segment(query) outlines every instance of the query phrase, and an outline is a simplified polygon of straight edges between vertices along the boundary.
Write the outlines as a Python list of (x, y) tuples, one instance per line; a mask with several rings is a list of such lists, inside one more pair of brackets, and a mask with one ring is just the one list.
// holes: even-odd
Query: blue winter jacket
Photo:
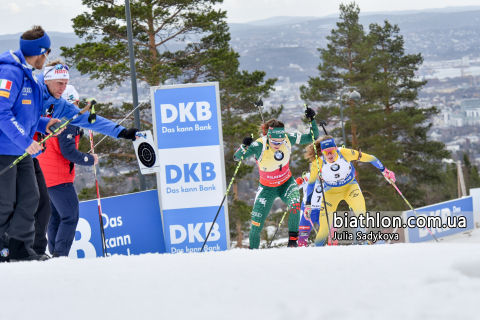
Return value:
[[(79, 136), (81, 137), (81, 130), (79, 127), (72, 125), (68, 125), (64, 131), (58, 137), (58, 141), (61, 153), (64, 158), (68, 160), (74, 164), (85, 166), (94, 166), (94, 157), (93, 155), (80, 152), (77, 148), (77, 144), (76, 137)], [(72, 169), (69, 170), (72, 171)]]
[[(70, 118), (77, 114), (80, 110), (79, 108), (61, 97), (57, 99), (50, 94), (47, 87), (44, 83), (43, 74), (37, 76), (39, 81), (43, 84), (43, 108), (42, 115), (46, 115), (47, 109), (48, 111), (53, 104), (53, 112), (52, 117), (59, 119), (63, 117)], [(71, 124), (107, 135), (117, 139), (119, 133), (126, 128), (112, 121), (97, 115), (96, 120), (92, 125), (88, 121), (89, 113), (88, 111), (74, 120)]]
[(44, 133), (49, 120), (50, 119), (41, 117), (43, 106), (43, 93), (42, 82), (37, 79), (32, 73), (32, 69), (28, 68), (23, 53), (19, 50), (15, 52), (11, 51), (6, 51), (0, 55), (0, 155), (21, 156), (33, 141), (33, 137), (36, 131)]

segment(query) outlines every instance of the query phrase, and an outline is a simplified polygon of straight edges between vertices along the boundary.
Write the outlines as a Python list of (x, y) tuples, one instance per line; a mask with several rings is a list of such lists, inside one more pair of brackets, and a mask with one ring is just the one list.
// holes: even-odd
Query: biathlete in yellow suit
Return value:
[[(355, 169), (351, 161), (369, 162), (377, 168), (388, 178), (395, 182), (395, 176), (393, 172), (388, 170), (375, 156), (359, 152), (352, 149), (337, 147), (332, 136), (323, 136), (315, 142), (319, 166), (325, 185), (324, 191), (326, 204), (328, 213), (328, 220), (331, 224), (333, 220), (333, 214), (337, 209), (338, 205), (341, 200), (345, 200), (357, 216), (366, 212), (365, 200), (358, 184), (355, 178)], [(307, 197), (304, 214), (308, 219), (311, 211), (311, 201), (315, 183), (319, 177), (318, 172), (318, 168), (313, 143), (306, 148), (305, 158), (311, 162), (311, 172), (307, 189)], [(316, 246), (323, 246), (328, 235), (328, 231), (331, 226), (328, 225), (323, 201), (322, 200), (319, 222), (319, 230), (315, 242)]]
[[(292, 150), (292, 145), (297, 144), (304, 145), (312, 141), (311, 134), (290, 133), (286, 134), (283, 122), (273, 119), (265, 123), (261, 128), (261, 132), (264, 136), (254, 141), (251, 137), (244, 138), (242, 145), (235, 153), (234, 159), (238, 160), (243, 156), (244, 159), (250, 156), (254, 155), (257, 162), (260, 175), (260, 184), (256, 196), (252, 214), (252, 224), (249, 237), (250, 249), (258, 249), (260, 244), (260, 233), (274, 201), (278, 196), (288, 206), (289, 212), (288, 229), (289, 227), (289, 238), (288, 247), (297, 247), (300, 216), (300, 196), (297, 185), (289, 168), (289, 163)], [(314, 120), (315, 112), (309, 108), (304, 112), (311, 122), (313, 132), (315, 137), (318, 137), (318, 128)]]

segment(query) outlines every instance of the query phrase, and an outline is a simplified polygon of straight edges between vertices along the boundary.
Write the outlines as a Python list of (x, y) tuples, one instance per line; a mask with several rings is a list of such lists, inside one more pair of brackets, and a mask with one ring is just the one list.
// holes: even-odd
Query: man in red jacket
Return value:
[[(73, 184), (75, 177), (75, 164), (86, 166), (91, 166), (98, 163), (98, 156), (86, 154), (78, 151), (78, 145), (83, 132), (79, 127), (72, 125), (68, 125), (65, 131), (56, 138), (52, 138), (47, 141), (46, 149), (44, 153), (37, 157), (45, 177), (47, 187), (51, 203), (51, 208), (52, 214), (49, 222), (47, 231), (48, 237), (48, 248), (53, 257), (68, 256), (71, 247), (74, 239), (79, 217), (79, 202), (76, 191)], [(78, 105), (78, 94), (73, 86), (69, 86), (61, 96), (71, 103)]]

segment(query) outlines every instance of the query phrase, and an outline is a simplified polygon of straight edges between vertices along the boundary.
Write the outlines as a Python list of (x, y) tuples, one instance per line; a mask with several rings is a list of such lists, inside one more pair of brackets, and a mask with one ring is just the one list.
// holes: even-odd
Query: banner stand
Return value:
[[(219, 88), (218, 82), (162, 86), (161, 88), (151, 87), (152, 98), (151, 103), (155, 142), (159, 158), (160, 170), (157, 174), (157, 190), (165, 238), (166, 252), (172, 253), (183, 252), (196, 252), (200, 250), (226, 190), (226, 182)], [(226, 201), (206, 245), (206, 251), (226, 250), (230, 248), (228, 209)]]

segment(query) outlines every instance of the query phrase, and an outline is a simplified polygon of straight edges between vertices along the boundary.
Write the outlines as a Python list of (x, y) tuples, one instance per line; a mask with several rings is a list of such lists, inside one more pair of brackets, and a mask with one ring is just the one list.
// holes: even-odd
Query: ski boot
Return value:
[(298, 232), (289, 232), (289, 241), (287, 245), (287, 247), (298, 247), (298, 242), (297, 244), (298, 238)]

